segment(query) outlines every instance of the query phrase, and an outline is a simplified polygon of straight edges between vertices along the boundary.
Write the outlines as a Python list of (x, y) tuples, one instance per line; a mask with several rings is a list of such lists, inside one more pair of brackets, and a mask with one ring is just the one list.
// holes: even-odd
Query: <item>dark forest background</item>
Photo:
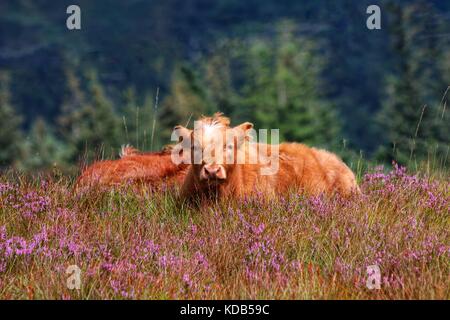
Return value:
[[(157, 150), (169, 142), (173, 125), (190, 123), (200, 115), (220, 111), (231, 117), (233, 122), (252, 121), (257, 128), (279, 128), (283, 140), (296, 141), (333, 150), (350, 162), (362, 157), (378, 163), (390, 163), (393, 159), (405, 165), (431, 159), (446, 166), (449, 153), (450, 125), (446, 91), (450, 83), (450, 1), (249, 0), (157, 0), (99, 1), (1, 0), (0, 5), (0, 166), (32, 171), (57, 167), (62, 169), (75, 168), (83, 161), (116, 156), (122, 144), (131, 144), (143, 150)], [(75, 3), (81, 7), (81, 30), (69, 31), (66, 26), (66, 7)], [(381, 6), (382, 30), (368, 30), (366, 9), (371, 3)]]

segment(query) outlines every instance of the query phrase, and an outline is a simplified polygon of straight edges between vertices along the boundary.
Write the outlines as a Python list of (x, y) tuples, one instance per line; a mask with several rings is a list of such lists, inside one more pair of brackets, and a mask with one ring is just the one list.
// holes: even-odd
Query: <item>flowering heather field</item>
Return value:
[[(234, 299), (238, 298), (279, 299), (450, 299), (450, 185), (448, 176), (430, 178), (408, 174), (404, 168), (396, 167), (390, 172), (376, 171), (365, 175), (361, 180), (363, 195), (348, 199), (305, 198), (296, 194), (277, 199), (265, 199), (259, 195), (241, 202), (227, 200), (200, 210), (176, 203), (171, 189), (154, 193), (145, 191), (138, 193), (129, 188), (112, 191), (98, 191), (79, 196), (73, 193), (71, 181), (34, 179), (9, 174), (0, 176), (0, 299)], [(381, 290), (366, 288), (366, 267), (379, 264), (382, 278)], [(68, 290), (66, 268), (74, 264), (81, 268), (81, 290)]]

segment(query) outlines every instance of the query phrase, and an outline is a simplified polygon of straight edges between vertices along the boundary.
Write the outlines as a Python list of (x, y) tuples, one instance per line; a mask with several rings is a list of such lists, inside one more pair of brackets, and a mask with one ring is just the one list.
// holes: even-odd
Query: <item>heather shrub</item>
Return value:
[[(113, 190), (96, 190), (79, 196), (72, 192), (72, 182), (66, 179), (31, 179), (3, 174), (0, 181), (0, 299), (235, 299), (239, 298), (286, 299), (449, 299), (450, 259), (450, 185), (446, 176), (432, 177), (408, 173), (404, 167), (395, 166), (390, 172), (377, 168), (364, 175), (360, 183), (363, 194), (347, 199), (318, 197), (308, 198), (294, 193), (277, 198), (265, 198), (258, 193), (241, 201), (225, 199), (201, 208), (178, 203), (175, 197), (175, 190), (164, 188), (156, 193), (142, 188), (139, 192), (128, 186)], [(367, 266), (378, 265), (381, 273), (381, 288), (370, 290), (366, 287)], [(81, 286), (79, 290), (67, 288), (66, 268), (76, 264), (81, 270)]]

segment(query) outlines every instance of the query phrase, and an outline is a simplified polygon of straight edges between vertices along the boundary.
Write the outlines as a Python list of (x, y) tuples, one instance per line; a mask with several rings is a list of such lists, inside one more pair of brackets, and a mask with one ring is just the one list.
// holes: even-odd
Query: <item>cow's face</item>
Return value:
[(198, 121), (194, 126), (194, 130), (190, 131), (191, 149), (191, 161), (194, 174), (200, 182), (210, 185), (216, 185), (226, 181), (229, 176), (233, 171), (238, 159), (238, 155), (244, 142), (248, 136), (247, 132), (254, 126), (247, 122), (233, 128), (221, 122), (208, 118), (206, 120)]

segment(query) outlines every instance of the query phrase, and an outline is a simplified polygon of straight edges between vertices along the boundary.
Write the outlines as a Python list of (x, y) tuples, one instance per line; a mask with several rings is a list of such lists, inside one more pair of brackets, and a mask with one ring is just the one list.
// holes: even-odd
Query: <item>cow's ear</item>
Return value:
[(252, 130), (253, 128), (253, 124), (249, 122), (245, 122), (233, 128), (238, 139), (238, 143), (240, 144), (241, 143), (245, 140), (250, 140), (250, 134), (249, 130)]
[(245, 133), (249, 130), (253, 128), (253, 124), (249, 122), (245, 122), (235, 127), (235, 129), (240, 130)]
[(192, 130), (186, 128), (180, 125), (178, 125), (174, 127), (174, 131), (177, 136), (179, 137), (179, 141), (185, 141), (191, 138), (191, 136)]

